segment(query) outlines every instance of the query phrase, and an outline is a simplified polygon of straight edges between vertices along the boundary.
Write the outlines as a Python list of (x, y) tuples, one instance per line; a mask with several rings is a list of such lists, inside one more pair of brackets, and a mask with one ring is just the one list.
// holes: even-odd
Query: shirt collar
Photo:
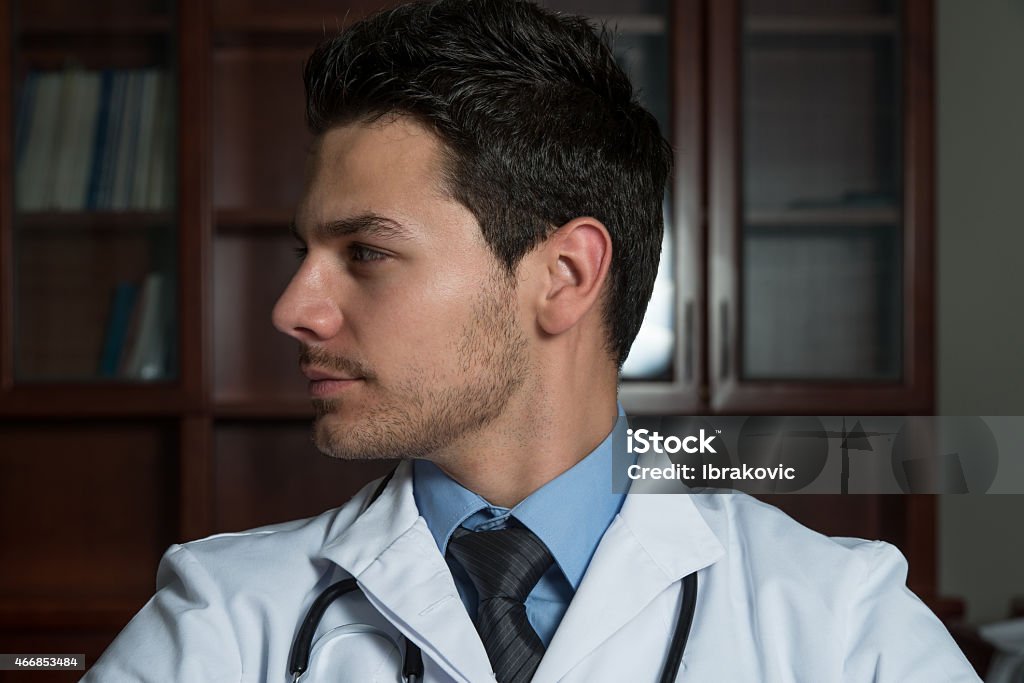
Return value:
[[(626, 494), (613, 492), (611, 483), (612, 463), (612, 432), (592, 452), (571, 468), (543, 486), (509, 511), (490, 504), (480, 496), (457, 483), (428, 460), (416, 460), (413, 464), (413, 482), (415, 503), (443, 555), (452, 532), (477, 512), (485, 510), (496, 516), (511, 514), (544, 542), (573, 589), (577, 588), (603, 535), (622, 506)], [(618, 410), (620, 416), (625, 414), (620, 404)]]

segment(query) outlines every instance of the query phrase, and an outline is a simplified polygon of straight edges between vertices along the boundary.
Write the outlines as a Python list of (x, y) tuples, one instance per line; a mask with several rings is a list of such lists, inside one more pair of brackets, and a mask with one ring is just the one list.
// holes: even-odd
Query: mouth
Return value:
[(363, 382), (365, 378), (344, 375), (306, 366), (302, 366), (302, 372), (309, 381), (309, 393), (312, 398), (327, 398), (349, 389), (359, 383)]

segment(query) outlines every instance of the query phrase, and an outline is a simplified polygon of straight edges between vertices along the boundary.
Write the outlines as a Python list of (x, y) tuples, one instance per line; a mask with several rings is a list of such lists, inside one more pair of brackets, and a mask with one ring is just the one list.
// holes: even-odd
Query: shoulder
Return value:
[(290, 643), (295, 627), (311, 600), (310, 589), (334, 567), (321, 553), (326, 543), (344, 532), (358, 515), (377, 483), (373, 481), (343, 506), (309, 518), (233, 533), (223, 533), (169, 547), (158, 568), (156, 593), (123, 630), (84, 680), (197, 680), (238, 681), (244, 672), (267, 666), (284, 669), (287, 650), (278, 650), (278, 643)]
[(735, 567), (747, 567), (762, 582), (805, 592), (817, 588), (824, 593), (835, 593), (838, 586), (859, 585), (868, 576), (883, 566), (902, 570), (901, 584), (905, 580), (906, 563), (900, 551), (890, 544), (881, 541), (857, 538), (826, 536), (803, 525), (778, 508), (742, 493), (693, 494), (693, 502), (726, 550), (726, 562)]
[(315, 516), (236, 532), (221, 533), (171, 546), (162, 559), (157, 580), (158, 586), (165, 585), (178, 574), (203, 575), (217, 583), (225, 583), (237, 589), (244, 586), (250, 589), (262, 584), (281, 586), (282, 580), (289, 582), (306, 572), (315, 577), (325, 569), (320, 550), (332, 539), (344, 532), (358, 516), (380, 480), (368, 484), (346, 503)]
[(873, 552), (872, 548), (889, 545), (881, 542), (849, 537), (830, 537), (813, 530), (799, 522), (777, 507), (741, 492), (691, 493), (691, 498), (702, 515), (716, 533), (723, 532), (738, 536), (730, 540), (742, 540), (760, 545), (780, 546), (789, 550), (804, 549), (811, 552), (836, 553), (847, 556), (851, 553)]
[(724, 547), (724, 555), (708, 569), (708, 589), (731, 604), (743, 604), (744, 628), (758, 632), (756, 639), (779, 642), (792, 649), (791, 657), (804, 658), (808, 643), (815, 643), (814, 652), (831, 659), (830, 666), (842, 671), (843, 680), (906, 681), (975, 681), (979, 680), (940, 621), (906, 586), (907, 562), (899, 550), (887, 542), (843, 537), (828, 537), (804, 526), (779, 509), (742, 493), (693, 494), (692, 501)]

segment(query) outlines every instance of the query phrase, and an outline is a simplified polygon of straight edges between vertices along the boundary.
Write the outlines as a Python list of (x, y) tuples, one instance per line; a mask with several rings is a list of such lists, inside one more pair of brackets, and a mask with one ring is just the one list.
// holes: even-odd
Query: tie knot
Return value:
[(523, 602), (553, 562), (553, 558), (544, 543), (526, 528), (511, 528), (489, 531), (471, 532), (460, 528), (455, 531), (448, 545), (448, 550), (466, 571), (477, 591), (480, 602), (497, 597), (503, 597)]

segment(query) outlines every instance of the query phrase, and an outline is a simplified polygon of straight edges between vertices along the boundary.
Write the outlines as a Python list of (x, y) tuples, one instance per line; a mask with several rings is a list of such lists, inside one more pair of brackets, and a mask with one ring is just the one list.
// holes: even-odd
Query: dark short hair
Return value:
[(608, 335), (606, 349), (621, 367), (641, 325), (657, 272), (663, 231), (662, 203), (672, 155), (654, 117), (640, 105), (629, 79), (614, 60), (606, 30), (598, 31), (584, 18), (557, 14), (521, 0), (431, 0), (398, 6), (359, 21), (317, 47), (304, 66), (308, 125), (315, 136), (337, 126), (393, 114), (407, 115), (434, 131), (445, 145), (445, 189), (473, 213), (491, 250), (512, 274), (522, 257), (570, 219), (589, 215), (603, 222), (610, 232), (613, 251), (603, 313)]

